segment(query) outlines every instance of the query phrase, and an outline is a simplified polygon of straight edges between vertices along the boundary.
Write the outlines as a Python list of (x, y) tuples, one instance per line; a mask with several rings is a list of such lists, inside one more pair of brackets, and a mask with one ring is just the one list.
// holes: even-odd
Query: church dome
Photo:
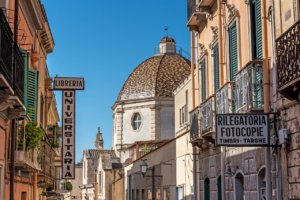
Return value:
[(175, 40), (171, 37), (167, 36), (163, 38), (162, 38), (160, 42), (161, 43), (171, 42), (175, 43)]
[(118, 101), (138, 99), (156, 97), (173, 97), (173, 92), (182, 82), (185, 79), (190, 75), (190, 61), (187, 59), (176, 53), (162, 52), (161, 53), (146, 60), (136, 67), (130, 75), (124, 84), (120, 92), (118, 97)]

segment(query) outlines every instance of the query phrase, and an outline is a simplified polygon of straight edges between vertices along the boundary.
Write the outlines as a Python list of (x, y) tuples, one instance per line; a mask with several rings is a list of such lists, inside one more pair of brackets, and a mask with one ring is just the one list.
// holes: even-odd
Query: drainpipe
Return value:
[[(270, 93), (270, 86), (269, 88), (270, 82), (269, 72), (268, 53), (268, 46), (267, 27), (267, 23), (268, 17), (267, 19), (266, 4), (266, 0), (261, 0), (261, 6), (262, 26), (262, 38), (263, 58), (263, 79), (264, 99), (264, 112), (269, 114), (270, 110), (270, 101), (269, 97)], [(266, 173), (266, 199), (268, 200), (272, 199), (271, 171), (271, 168), (270, 147), (266, 147), (265, 149), (265, 153)]]
[[(219, 60), (219, 66), (221, 85), (222, 87), (225, 83), (224, 77), (225, 73), (225, 67), (222, 66), (224, 65), (223, 58), (223, 34), (222, 17), (222, 0), (218, 0), (218, 23), (218, 36)], [(223, 200), (226, 200), (225, 191), (226, 191), (225, 184), (225, 147), (222, 146), (221, 149), (221, 194)]]
[(219, 66), (221, 78), (220, 76), (221, 84), (222, 87), (225, 83), (224, 77), (225, 71), (223, 65), (224, 65), (223, 60), (223, 35), (222, 30), (223, 32), (222, 21), (222, 0), (218, 0), (218, 33), (218, 39), (219, 57)]
[(195, 82), (194, 71), (195, 65), (194, 60), (195, 50), (194, 46), (195, 48), (195, 42), (194, 31), (192, 31), (190, 32), (191, 46), (191, 70), (192, 86), (192, 107), (194, 110), (195, 106)]
[[(277, 74), (276, 57), (276, 53), (275, 48), (276, 50), (275, 35), (275, 24), (274, 5), (274, 0), (270, 0), (271, 10), (271, 32), (272, 52), (272, 68), (273, 66), (272, 72), (273, 78), (272, 76), (273, 82), (273, 99), (274, 97), (273, 104), (273, 108), (275, 113), (277, 113), (278, 109), (277, 108), (278, 105), (277, 104), (278, 99), (277, 92)], [(278, 154), (275, 159), (276, 167), (276, 192), (277, 200), (282, 200), (282, 184), (281, 179), (282, 181), (281, 168), (281, 163), (280, 165), (281, 157), (281, 153), (279, 148)]]
[[(11, 154), (10, 161), (11, 161), (10, 168), (10, 187), (9, 185), (10, 191), (10, 200), (14, 200), (14, 195), (15, 189), (14, 191), (15, 165), (15, 152), (16, 132), (16, 119), (12, 119), (11, 139), (10, 143), (11, 141), (10, 156)], [(12, 59), (13, 71), (12, 69), (13, 77), (13, 89), (15, 92), (16, 88), (16, 75), (17, 77), (16, 70), (16, 52), (18, 40), (18, 28), (19, 4), (19, 0), (15, 0), (14, 10), (15, 8), (14, 15), (14, 35), (13, 40)]]

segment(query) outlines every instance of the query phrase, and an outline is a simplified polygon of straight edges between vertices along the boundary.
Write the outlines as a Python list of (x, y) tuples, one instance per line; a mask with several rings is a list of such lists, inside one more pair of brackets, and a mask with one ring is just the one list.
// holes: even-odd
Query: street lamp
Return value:
[(152, 175), (146, 175), (147, 169), (148, 169), (148, 165), (146, 161), (146, 158), (144, 161), (143, 159), (140, 165), (140, 170), (144, 178), (145, 177), (151, 177), (152, 179), (152, 200), (153, 200), (157, 199), (155, 197), (156, 194), (155, 193), (155, 177), (163, 177), (161, 176), (155, 176), (155, 166), (152, 166), (151, 171), (152, 171)]
[(146, 162), (146, 160), (142, 160), (141, 164), (140, 165), (140, 170), (143, 176), (145, 176), (148, 166)]

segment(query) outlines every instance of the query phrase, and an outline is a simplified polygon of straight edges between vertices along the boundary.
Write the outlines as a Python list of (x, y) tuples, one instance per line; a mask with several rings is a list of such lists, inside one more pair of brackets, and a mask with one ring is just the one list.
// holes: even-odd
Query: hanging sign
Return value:
[(65, 179), (75, 179), (75, 91), (73, 90), (67, 91), (69, 90), (65, 90), (63, 91), (62, 100), (63, 100), (62, 105), (62, 178)]
[(55, 77), (54, 80), (53, 90), (84, 90), (84, 80), (83, 78), (69, 77)]
[(254, 114), (216, 114), (216, 144), (222, 146), (264, 146), (269, 145), (269, 114)]

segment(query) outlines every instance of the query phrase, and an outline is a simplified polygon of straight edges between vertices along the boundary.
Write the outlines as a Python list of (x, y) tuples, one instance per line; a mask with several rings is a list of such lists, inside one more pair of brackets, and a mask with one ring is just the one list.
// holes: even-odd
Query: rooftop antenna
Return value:
[(168, 36), (168, 26), (166, 26), (165, 25), (164, 30), (166, 33), (167, 38)]

